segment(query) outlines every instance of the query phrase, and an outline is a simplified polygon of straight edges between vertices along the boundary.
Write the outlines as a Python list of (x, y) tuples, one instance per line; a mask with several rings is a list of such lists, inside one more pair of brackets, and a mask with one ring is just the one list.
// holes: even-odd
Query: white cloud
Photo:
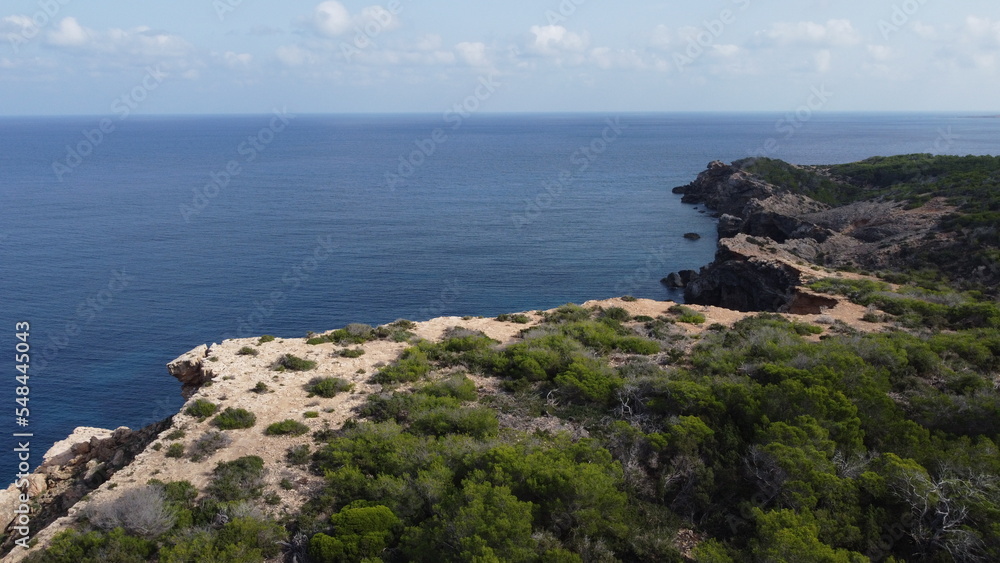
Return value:
[(338, 36), (350, 30), (353, 22), (349, 12), (344, 5), (337, 1), (330, 0), (319, 4), (314, 10), (311, 21), (317, 31), (324, 35), (331, 36)]
[(398, 28), (400, 24), (399, 18), (387, 9), (378, 5), (369, 6), (364, 8), (357, 14), (352, 15), (348, 9), (340, 2), (335, 0), (329, 0), (321, 3), (314, 8), (313, 14), (305, 19), (305, 26), (326, 37), (339, 37), (357, 28), (370, 35), (375, 35)]
[[(63, 49), (71, 49), (86, 54), (116, 55), (146, 61), (153, 59), (174, 58), (181, 58), (193, 55), (195, 47), (178, 35), (154, 30), (147, 26), (142, 26), (130, 29), (113, 28), (105, 31), (100, 31), (82, 26), (74, 17), (68, 17), (59, 21), (46, 35), (47, 45)], [(110, 59), (102, 58), (105, 62)]]
[(532, 26), (530, 30), (535, 37), (530, 47), (533, 51), (545, 55), (555, 55), (564, 52), (572, 52), (579, 53), (584, 51), (589, 43), (589, 38), (585, 35), (578, 34), (568, 31), (565, 27), (557, 25), (548, 25), (544, 26)]
[(491, 66), (491, 62), (486, 53), (486, 44), (479, 42), (463, 42), (456, 45), (455, 49), (460, 59), (470, 66), (482, 68)]
[(849, 20), (838, 19), (832, 19), (823, 24), (808, 21), (804, 22), (779, 22), (774, 24), (767, 30), (758, 32), (756, 36), (759, 42), (765, 45), (770, 45), (774, 44), (782, 46), (793, 45), (806, 45), (826, 47), (840, 47), (858, 44), (861, 40), (860, 34)]
[(868, 45), (867, 48), (868, 53), (871, 58), (876, 61), (883, 62), (893, 59), (895, 56), (895, 50), (889, 46), (883, 45)]
[(672, 46), (673, 34), (668, 26), (660, 24), (653, 31), (650, 41), (650, 46), (659, 49), (670, 49)]
[(279, 62), (290, 67), (297, 67), (309, 64), (313, 64), (318, 61), (318, 57), (312, 52), (295, 45), (289, 45), (287, 46), (281, 46), (276, 49), (275, 55)]
[(87, 45), (91, 38), (91, 32), (83, 28), (74, 17), (67, 17), (62, 20), (56, 25), (55, 29), (49, 32), (47, 36), (50, 44), (65, 47), (75, 47)]
[(233, 69), (245, 69), (250, 67), (254, 59), (253, 55), (246, 53), (236, 53), (232, 51), (228, 51), (222, 54), (213, 53), (214, 59), (224, 65)]
[(590, 61), (598, 67), (604, 70), (619, 69), (646, 70), (650, 66), (637, 51), (631, 50), (612, 49), (607, 47), (594, 48), (590, 52)]
[(995, 21), (989, 18), (973, 16), (968, 16), (965, 21), (962, 36), (975, 41), (993, 46), (1000, 46), (1000, 21)]

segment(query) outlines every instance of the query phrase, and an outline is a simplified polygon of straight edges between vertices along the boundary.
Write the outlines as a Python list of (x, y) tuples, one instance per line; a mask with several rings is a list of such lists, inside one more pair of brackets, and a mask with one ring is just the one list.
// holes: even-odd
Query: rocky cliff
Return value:
[(833, 306), (831, 300), (802, 289), (803, 281), (816, 277), (817, 267), (853, 267), (884, 269), (899, 265), (914, 245), (945, 244), (949, 236), (938, 228), (941, 217), (953, 210), (941, 200), (933, 200), (918, 208), (910, 208), (902, 203), (888, 200), (863, 201), (840, 206), (830, 206), (781, 186), (768, 183), (745, 169), (749, 161), (729, 165), (716, 160), (691, 183), (674, 189), (685, 203), (702, 204), (717, 213), (719, 242), (715, 260), (695, 275), (687, 274), (687, 281), (682, 280), (680, 274), (668, 276), (665, 282), (685, 289), (685, 301), (694, 304), (712, 305), (744, 311), (769, 311), (814, 314), (818, 309)]

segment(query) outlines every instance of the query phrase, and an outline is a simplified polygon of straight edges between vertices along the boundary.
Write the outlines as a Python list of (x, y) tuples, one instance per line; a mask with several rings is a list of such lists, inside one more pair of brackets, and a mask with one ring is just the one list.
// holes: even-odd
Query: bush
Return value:
[(346, 358), (359, 358), (365, 354), (365, 350), (360, 348), (355, 349), (344, 349), (339, 352), (339, 356)]
[(608, 401), (616, 389), (621, 386), (621, 381), (613, 371), (602, 362), (586, 358), (575, 358), (567, 369), (555, 377), (555, 383), (575, 397), (591, 401), (602, 402)]
[(280, 524), (253, 517), (236, 517), (229, 522), (218, 531), (216, 539), (216, 546), (224, 552), (231, 547), (242, 549), (250, 548), (258, 550), (266, 558), (277, 556), (281, 551), (281, 542), (287, 538), (287, 532)]
[(408, 382), (414, 382), (419, 380), (429, 373), (432, 367), (425, 352), (418, 347), (412, 347), (405, 350), (400, 360), (393, 364), (379, 371), (374, 377), (375, 383), (386, 384)]
[(169, 531), (174, 525), (176, 516), (167, 503), (162, 488), (148, 485), (127, 490), (115, 499), (88, 506), (85, 515), (89, 522), (99, 529), (106, 530), (121, 528), (132, 534), (149, 539), (157, 537)]
[(156, 550), (155, 544), (144, 539), (128, 535), (123, 529), (117, 528), (105, 534), (98, 531), (93, 531), (83, 534), (71, 529), (62, 531), (54, 536), (45, 550), (33, 553), (24, 559), (24, 563), (144, 563), (152, 558)]
[(255, 348), (248, 346), (243, 346), (237, 353), (237, 355), (244, 356), (259, 356), (259, 351)]
[(554, 311), (545, 315), (545, 322), (550, 323), (577, 322), (591, 319), (591, 312), (578, 305), (572, 304), (566, 304), (558, 308)]
[(621, 300), (625, 302), (637, 302), (638, 298), (635, 297), (630, 295), (626, 295), (622, 297), (621, 296)]
[(203, 420), (211, 416), (217, 412), (218, 408), (215, 404), (205, 399), (198, 399), (185, 409), (185, 413), (190, 416)]
[(311, 456), (310, 447), (304, 444), (302, 445), (294, 446), (288, 449), (286, 455), (286, 459), (290, 464), (299, 466), (308, 464)]
[(513, 323), (520, 324), (527, 324), (531, 322), (531, 318), (524, 314), (502, 314), (496, 317), (496, 321)]
[(226, 447), (233, 441), (228, 435), (218, 431), (211, 431), (206, 433), (192, 443), (190, 449), (191, 460), (197, 462), (212, 455), (217, 451)]
[(620, 322), (626, 322), (631, 319), (631, 315), (624, 308), (618, 307), (610, 307), (600, 312), (600, 318), (606, 318)]
[(263, 382), (258, 382), (255, 387), (249, 391), (259, 394), (264, 394), (269, 392), (270, 390), (269, 386)]
[(263, 343), (273, 342), (275, 339), (275, 337), (271, 335), (265, 335), (260, 337), (258, 341), (258, 345), (265, 344)]
[(227, 502), (247, 500), (261, 496), (264, 482), (264, 460), (257, 456), (245, 456), (229, 462), (219, 462), (213, 471), (213, 479), (206, 491), (219, 500)]
[(181, 429), (174, 429), (171, 433), (167, 435), (164, 439), (168, 441), (174, 441), (182, 439), (186, 436), (186, 432)]
[(297, 372), (308, 371), (314, 369), (318, 364), (314, 361), (300, 358), (291, 354), (285, 354), (278, 359), (278, 360), (272, 368), (280, 371), (287, 370)]
[(306, 390), (311, 394), (326, 398), (332, 398), (343, 392), (349, 392), (354, 389), (354, 385), (343, 379), (330, 377), (318, 378), (313, 380), (306, 386)]
[(667, 311), (677, 316), (677, 321), (682, 323), (691, 324), (702, 324), (706, 322), (706, 317), (690, 308), (680, 305), (674, 305)]
[(253, 413), (241, 408), (235, 408), (229, 407), (221, 413), (213, 420), (213, 424), (222, 430), (245, 429), (253, 427), (256, 423), (256, 417)]
[(307, 344), (316, 345), (325, 343), (348, 344), (361, 344), (376, 339), (376, 329), (370, 325), (358, 323), (352, 323), (341, 329), (336, 330), (328, 334), (313, 337), (307, 340)]
[(317, 411), (307, 411), (303, 413), (303, 417), (307, 419), (314, 419), (319, 417), (319, 412)]
[(477, 388), (474, 382), (464, 375), (456, 375), (444, 380), (426, 385), (416, 390), (417, 393), (438, 397), (452, 397), (462, 401), (473, 401), (478, 397)]
[(283, 421), (274, 423), (268, 426), (264, 433), (272, 436), (285, 435), (299, 436), (305, 434), (309, 431), (309, 427), (302, 423), (291, 419), (288, 419)]
[(184, 456), (184, 445), (180, 443), (174, 443), (169, 446), (165, 454), (169, 458), (180, 458)]

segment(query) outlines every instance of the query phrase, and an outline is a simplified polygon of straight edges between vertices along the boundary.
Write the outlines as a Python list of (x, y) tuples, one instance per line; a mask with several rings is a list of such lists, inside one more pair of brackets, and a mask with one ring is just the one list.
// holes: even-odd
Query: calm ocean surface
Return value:
[[(51, 443), (78, 426), (139, 427), (174, 413), (182, 402), (177, 384), (163, 364), (197, 345), (243, 335), (301, 336), (354, 322), (383, 323), (402, 318), (421, 320), (442, 315), (492, 315), (628, 294), (657, 299), (680, 299), (657, 282), (669, 272), (707, 264), (714, 252), (714, 223), (669, 192), (694, 178), (712, 159), (733, 160), (756, 153), (800, 163), (842, 163), (877, 155), (921, 152), (1000, 154), (1000, 120), (948, 115), (816, 115), (804, 123), (769, 114), (683, 114), (675, 115), (475, 115), (455, 129), (440, 116), (297, 116), (284, 122), (271, 116), (150, 118), (107, 116), (115, 130), (97, 135), (102, 118), (0, 118), (0, 341), (8, 377), (0, 387), (0, 480), (13, 479), (15, 416), (14, 325), (30, 321), (33, 362), (30, 398), (33, 466)], [(681, 238), (689, 230), (706, 236), (696, 243)]]

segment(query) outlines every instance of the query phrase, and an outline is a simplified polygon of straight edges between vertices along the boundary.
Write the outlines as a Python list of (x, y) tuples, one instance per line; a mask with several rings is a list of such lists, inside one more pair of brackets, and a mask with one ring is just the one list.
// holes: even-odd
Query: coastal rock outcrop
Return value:
[(65, 439), (54, 444), (45, 455), (43, 463), (30, 475), (25, 478), (21, 488), (14, 483), (0, 493), (0, 528), (7, 533), (7, 539), (0, 547), (0, 552), (7, 553), (12, 547), (17, 534), (11, 534), (21, 493), (27, 493), (37, 508), (33, 510), (31, 522), (33, 529), (41, 529), (61, 517), (82, 498), (129, 464), (141, 452), (164, 430), (171, 426), (172, 417), (135, 431), (123, 426), (115, 430), (80, 427)]
[(195, 392), (214, 376), (213, 372), (205, 364), (209, 354), (209, 346), (202, 345), (184, 354), (167, 364), (168, 372), (182, 383), (182, 396), (187, 399), (191, 397)]

